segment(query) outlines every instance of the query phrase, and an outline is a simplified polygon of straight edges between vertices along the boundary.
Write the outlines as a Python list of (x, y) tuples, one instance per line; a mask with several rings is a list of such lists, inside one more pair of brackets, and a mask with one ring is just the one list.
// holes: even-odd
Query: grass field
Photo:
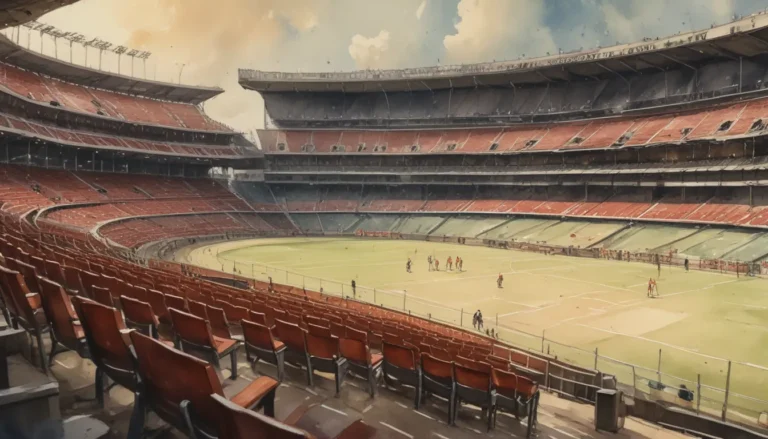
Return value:
[[(638, 389), (647, 388), (647, 379), (658, 379), (670, 386), (686, 385), (695, 389), (698, 373), (704, 386), (702, 404), (716, 412), (723, 402), (723, 393), (714, 389), (725, 389), (728, 363), (722, 359), (732, 360), (731, 392), (766, 400), (768, 369), (750, 366), (768, 366), (768, 282), (762, 279), (662, 267), (660, 277), (653, 265), (557, 256), (441, 243), (340, 238), (286, 238), (227, 242), (189, 248), (176, 255), (187, 262), (231, 272), (233, 267), (245, 276), (295, 285), (334, 294), (352, 295), (350, 280), (356, 279), (358, 299), (471, 328), (471, 315), (479, 308), (483, 313), (486, 327), (498, 330), (502, 339), (528, 349), (543, 350), (591, 369), (595, 364), (594, 349), (599, 349), (598, 369), (617, 375), (621, 382), (631, 385), (634, 375)], [(729, 402), (733, 416), (751, 418), (768, 406), (731, 394)], [(448, 255), (464, 259), (464, 272), (444, 271)], [(650, 299), (646, 296), (648, 278), (658, 277), (660, 298)], [(431, 254), (440, 260), (440, 272), (428, 271), (427, 256)], [(505, 278), (503, 290), (495, 285), (500, 272)], [(604, 356), (639, 366), (633, 368), (603, 358)], [(406, 273), (406, 259), (413, 259), (413, 273)], [(656, 374), (661, 356), (661, 376)]]

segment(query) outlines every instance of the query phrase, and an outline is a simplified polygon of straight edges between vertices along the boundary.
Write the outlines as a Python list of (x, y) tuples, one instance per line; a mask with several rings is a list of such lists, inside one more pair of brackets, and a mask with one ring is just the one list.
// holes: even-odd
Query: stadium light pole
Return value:
[(81, 34), (76, 33), (72, 33), (65, 37), (69, 42), (70, 52), (70, 63), (73, 63), (73, 50), (74, 52), (73, 46), (74, 42), (82, 45), (84, 40), (85, 40), (85, 36)]
[[(181, 66), (179, 71), (178, 80), (178, 84), (181, 84), (181, 78), (183, 70), (186, 64), (185, 63), (181, 63), (180, 66)], [(176, 64), (179, 65), (179, 63)]]
[(120, 45), (111, 50), (113, 51), (112, 52), (117, 54), (118, 56), (118, 67), (117, 71), (118, 75), (121, 74), (121, 59), (123, 54), (128, 50), (127, 47)]
[(135, 49), (133, 49), (129, 51), (128, 50), (127, 54), (131, 59), (131, 77), (135, 76), (134, 74), (134, 70), (135, 58), (139, 53), (139, 51)]
[(105, 41), (99, 40), (98, 39), (97, 46), (100, 50), (99, 55), (99, 70), (102, 70), (102, 59), (103, 53), (105, 50), (109, 50), (112, 45), (112, 44)]

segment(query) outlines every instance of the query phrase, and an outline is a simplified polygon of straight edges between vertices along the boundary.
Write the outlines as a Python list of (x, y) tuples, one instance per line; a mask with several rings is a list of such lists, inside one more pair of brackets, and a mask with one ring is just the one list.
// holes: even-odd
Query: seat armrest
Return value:
[(262, 376), (253, 381), (246, 387), (232, 398), (231, 397), (231, 402), (241, 407), (250, 409), (254, 406), (263, 398), (278, 387), (279, 385), (278, 381), (270, 377)]

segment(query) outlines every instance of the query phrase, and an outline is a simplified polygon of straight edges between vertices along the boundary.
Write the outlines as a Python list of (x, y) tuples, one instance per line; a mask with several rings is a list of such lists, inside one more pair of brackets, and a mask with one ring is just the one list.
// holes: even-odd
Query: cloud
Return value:
[(603, 2), (600, 9), (609, 35), (608, 44), (623, 43), (629, 43), (641, 40), (646, 37), (663, 37), (679, 32), (686, 32), (707, 28), (714, 24), (721, 24), (731, 21), (732, 17), (736, 12), (735, 0), (690, 0), (686, 1), (672, 0), (627, 0), (623, 2)]
[[(197, 85), (219, 85), (227, 92), (206, 104), (206, 111), (213, 117), (244, 131), (260, 127), (263, 120), (263, 102), (257, 93), (244, 91), (237, 83), (237, 68), (285, 71), (335, 71), (362, 68), (401, 68), (450, 63), (477, 62), (538, 56), (557, 52), (558, 47), (568, 50), (637, 40), (708, 27), (713, 21), (726, 22), (733, 13), (748, 14), (766, 6), (764, 0), (463, 0), (269, 0), (83, 0), (58, 10), (40, 19), (63, 29), (153, 52), (147, 63), (147, 78), (177, 82), (180, 68), (184, 64), (182, 82)], [(102, 67), (116, 71), (117, 57), (105, 52)], [(64, 59), (69, 59), (68, 45), (59, 41), (58, 53)], [(91, 49), (87, 63), (92, 66), (98, 65), (98, 51)], [(83, 51), (77, 48), (73, 58), (78, 64), (83, 62)], [(53, 55), (54, 41), (46, 40), (45, 53)], [(122, 73), (130, 73), (128, 60), (123, 56)], [(137, 61), (134, 66), (139, 77), (143, 72), (143, 63)], [(31, 46), (39, 48), (39, 41), (33, 32)]]
[(385, 30), (381, 30), (377, 36), (369, 38), (359, 34), (353, 36), (348, 49), (350, 55), (355, 62), (356, 67), (360, 69), (373, 69), (382, 67), (381, 62), (388, 55), (390, 40), (390, 33)]
[(417, 9), (415, 15), (416, 13), (416, 18), (419, 20), (421, 20), (423, 14), (427, 4), (427, 0), (423, 0)]
[(544, 1), (510, 0), (461, 0), (457, 6), (459, 20), (455, 25), (455, 33), (446, 35), (443, 40), (448, 61), (452, 63), (464, 63), (489, 61), (495, 58), (515, 58), (523, 54), (554, 52), (556, 48), (551, 30), (544, 23)]
[[(243, 131), (249, 131), (263, 120), (263, 103), (257, 94), (245, 91), (237, 84), (237, 68), (256, 64), (271, 69), (279, 69), (280, 46), (286, 41), (312, 32), (321, 25), (324, 8), (330, 6), (330, 0), (219, 0), (215, 2), (204, 0), (85, 0), (46, 16), (43, 20), (67, 30), (75, 30), (113, 42), (154, 53), (148, 62), (148, 78), (176, 82), (183, 63), (182, 83), (201, 85), (217, 85), (225, 89), (225, 93), (206, 104), (206, 109), (213, 116)], [(103, 68), (115, 71), (117, 66), (116, 56), (105, 56)], [(127, 61), (124, 56), (122, 73), (129, 73)], [(97, 58), (92, 51), (88, 64), (93, 65)]]

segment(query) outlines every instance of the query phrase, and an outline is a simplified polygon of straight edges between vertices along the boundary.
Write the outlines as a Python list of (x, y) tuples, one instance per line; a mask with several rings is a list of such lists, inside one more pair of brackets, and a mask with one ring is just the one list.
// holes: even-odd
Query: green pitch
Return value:
[[(768, 370), (757, 366), (768, 366), (768, 282), (762, 279), (662, 267), (660, 275), (654, 265), (557, 256), (452, 244), (410, 241), (345, 238), (288, 238), (226, 242), (186, 249), (176, 256), (187, 262), (266, 280), (299, 286), (336, 295), (353, 296), (350, 281), (356, 280), (355, 298), (472, 329), (472, 313), (482, 310), (486, 329), (494, 328), (503, 340), (527, 349), (546, 352), (589, 368), (595, 368), (595, 348), (598, 352), (597, 369), (616, 375), (620, 381), (648, 394), (648, 380), (659, 380), (669, 386), (684, 384), (695, 391), (699, 373), (703, 385), (701, 407), (717, 415), (723, 403), (725, 386), (729, 359), (732, 363), (729, 419), (753, 424), (760, 412), (768, 410), (766, 404), (734, 395), (738, 394), (765, 399), (768, 386)], [(447, 257), (464, 259), (463, 272), (445, 270)], [(658, 279), (659, 298), (647, 298), (647, 285), (650, 277)], [(429, 271), (427, 258), (431, 255), (440, 261), (440, 271)], [(504, 277), (503, 289), (497, 287), (496, 280), (500, 272)], [(405, 271), (408, 258), (413, 261), (412, 274)], [(661, 349), (661, 376), (657, 373)], [(613, 359), (636, 366), (623, 365)]]

